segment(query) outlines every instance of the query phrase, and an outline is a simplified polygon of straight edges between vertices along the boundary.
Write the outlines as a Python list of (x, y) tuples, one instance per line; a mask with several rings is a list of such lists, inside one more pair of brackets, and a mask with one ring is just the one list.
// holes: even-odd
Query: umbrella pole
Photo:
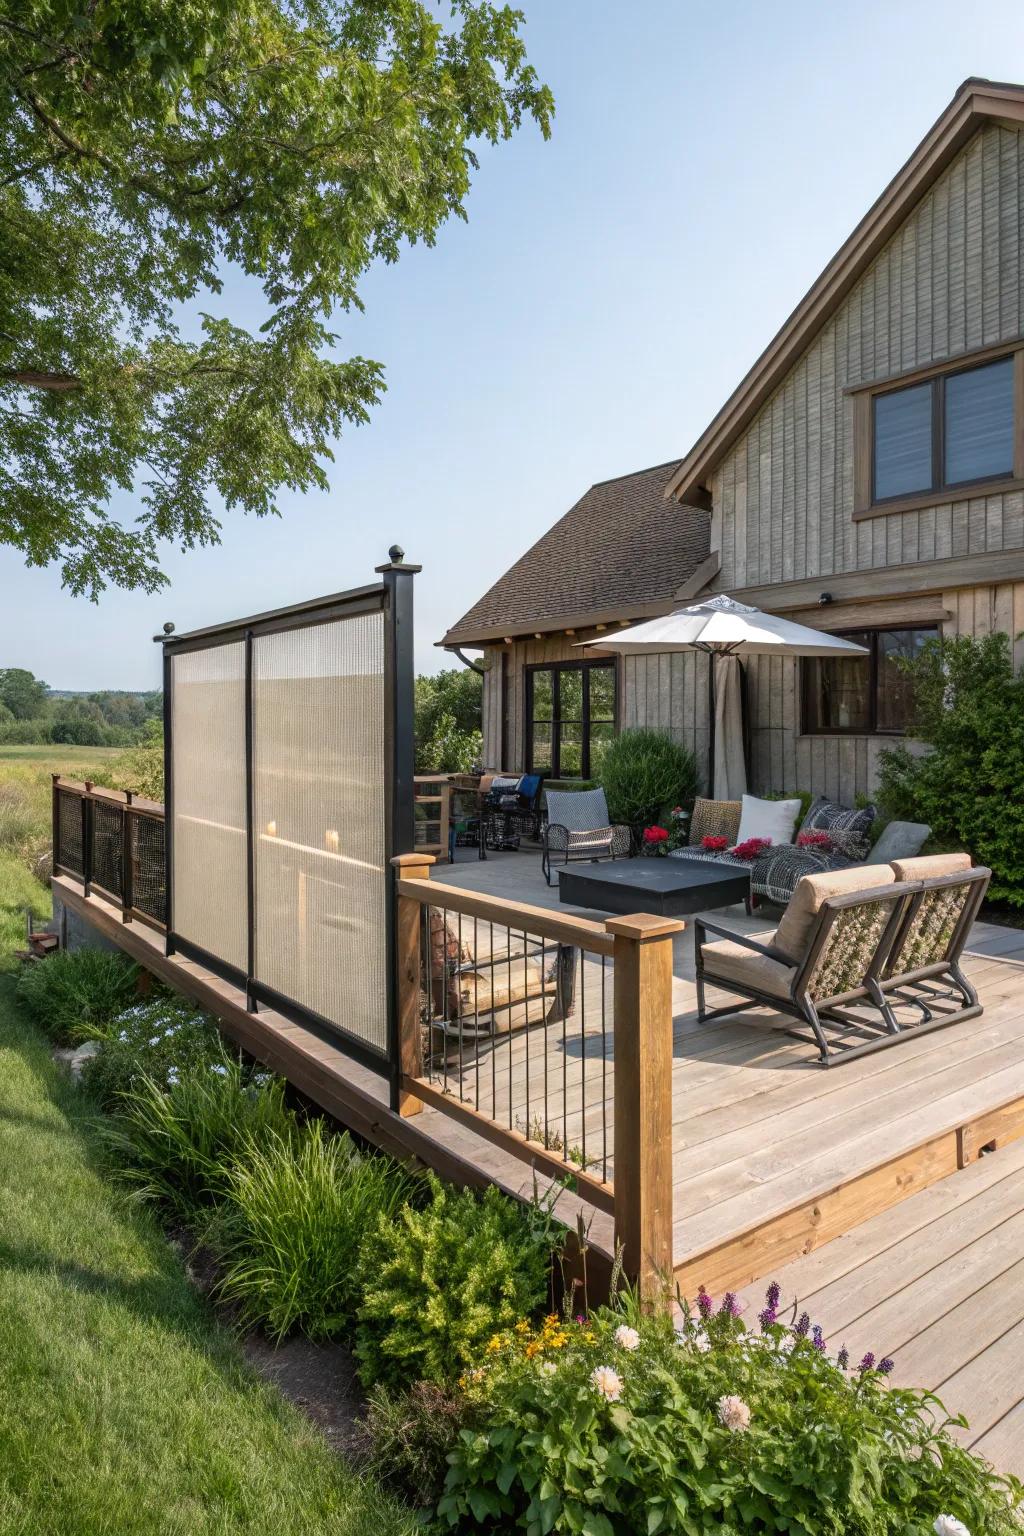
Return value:
[(713, 799), (715, 792), (715, 761), (716, 727), (715, 717), (716, 707), (716, 697), (714, 668), (715, 654), (710, 648), (706, 652), (708, 667), (707, 703), (709, 724), (708, 733), (708, 774), (709, 798)]

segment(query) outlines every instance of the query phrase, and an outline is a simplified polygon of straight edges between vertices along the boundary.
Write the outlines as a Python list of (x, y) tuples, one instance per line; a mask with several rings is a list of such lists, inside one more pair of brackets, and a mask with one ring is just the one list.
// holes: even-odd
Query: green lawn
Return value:
[(385, 1536), (412, 1531), (411, 1521), (340, 1462), (307, 1422), (245, 1367), (233, 1337), (213, 1320), (188, 1284), (181, 1266), (146, 1213), (125, 1203), (95, 1167), (95, 1134), (87, 1103), (53, 1067), (45, 1041), (15, 1012), (10, 978), (0, 977), (0, 1533), (9, 1536), (227, 1536), (237, 1532), (280, 1536)]

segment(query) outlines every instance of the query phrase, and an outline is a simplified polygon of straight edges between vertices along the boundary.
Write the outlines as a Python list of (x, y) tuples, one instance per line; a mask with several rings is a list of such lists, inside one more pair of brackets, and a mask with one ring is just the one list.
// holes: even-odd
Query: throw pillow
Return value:
[(854, 860), (864, 860), (870, 850), (870, 829), (877, 815), (877, 809), (873, 804), (855, 810), (845, 807), (822, 796), (813, 801), (801, 828), (801, 832), (822, 831), (828, 834), (835, 850)]
[(741, 844), (753, 838), (767, 839), (774, 845), (787, 844), (792, 841), (795, 823), (801, 807), (801, 799), (783, 800), (768, 800), (744, 794), (742, 798), (741, 818), (736, 843)]

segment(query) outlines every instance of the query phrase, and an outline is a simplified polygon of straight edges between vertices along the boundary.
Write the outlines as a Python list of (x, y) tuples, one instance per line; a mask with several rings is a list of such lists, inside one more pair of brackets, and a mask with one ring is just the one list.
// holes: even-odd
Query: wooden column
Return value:
[[(399, 894), (397, 900), (396, 952), (398, 973), (398, 1034), (399, 1070), (402, 1077), (422, 1077), (421, 970), (421, 954), (420, 937), (424, 904), (412, 897)], [(396, 856), (391, 860), (399, 880), (429, 880), (431, 866), (436, 862), (432, 855), (414, 852)], [(422, 1111), (423, 1102), (399, 1084), (398, 1111), (401, 1116), (410, 1116)]]
[(614, 1151), (615, 1235), (617, 1249), (621, 1246), (624, 1274), (638, 1286), (643, 1304), (652, 1309), (670, 1305), (673, 1267), (672, 1084), (672, 940), (686, 925), (676, 920), (640, 914), (607, 920), (605, 927), (614, 937)]

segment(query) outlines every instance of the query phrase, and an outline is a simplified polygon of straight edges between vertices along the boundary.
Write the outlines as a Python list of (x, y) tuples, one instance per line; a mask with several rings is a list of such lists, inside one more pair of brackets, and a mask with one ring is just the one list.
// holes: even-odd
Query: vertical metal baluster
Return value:
[(448, 953), (448, 910), (445, 905), (442, 909), (441, 950), (442, 984), (442, 1043), (443, 1086), (446, 1094), (449, 1090), (448, 1075), (448, 1059), (449, 1051), (448, 1028), (450, 1022), (447, 1017), (447, 1004), (449, 991), (448, 982), (448, 969), (450, 963)]
[(462, 912), (458, 916), (457, 946), (458, 950), (457, 964), (458, 970), (458, 983), (457, 987), (458, 1007), (459, 1067), (459, 1097), (461, 1102), (464, 1098), (464, 1016), (461, 977), (461, 971), (463, 950), (462, 929)]
[[(513, 1070), (512, 1031), (507, 1029), (506, 1034), (508, 1042), (508, 1128), (513, 1129), (513, 1092), (512, 1088)], [(507, 943), (506, 950), (508, 988), (508, 995), (510, 998), (512, 991), (512, 962), (511, 953), (512, 929), (507, 927), (506, 932)]]
[(585, 972), (585, 952), (581, 949), (580, 953), (581, 969), (580, 983), (581, 989), (580, 1018), (581, 1042), (581, 1143), (582, 1167), (585, 1171), (587, 1166), (586, 1151), (586, 1125), (587, 1115), (586, 1082), (587, 1048), (585, 1015), (586, 997)]
[(568, 1105), (567, 1091), (568, 1069), (567, 1032), (567, 1022), (565, 1010), (563, 1010), (562, 1019), (562, 1047), (563, 1051), (562, 1064), (562, 1120), (561, 1131), (563, 1142), (563, 1155), (567, 1155), (568, 1149)]
[[(491, 1059), (492, 1067), (492, 1079), (491, 1118), (496, 1120), (497, 1112), (496, 1065), (497, 1044), (496, 1031), (492, 1029)], [(495, 973), (494, 934), (493, 919), (489, 924), (489, 936), (491, 971), (492, 977)]]
[[(475, 1034), (474, 1049), (475, 1071), (475, 1108), (479, 1112), (480, 1104), (480, 1059), (481, 1037), (479, 1023), (479, 990), (474, 988), (474, 1022)], [(474, 939), (473, 948), (474, 960), (479, 964), (478, 921), (475, 915), (473, 920), (474, 932)], [(492, 1021), (493, 1019), (493, 996), (492, 998)]]
[(549, 1094), (548, 1072), (548, 1032), (546, 990), (546, 939), (541, 940), (541, 986), (543, 1047), (544, 1063), (543, 1072), (544, 1092), (543, 1137), (545, 1147), (550, 1146), (548, 1102)]
[(607, 1141), (607, 1065), (606, 1008), (606, 956), (602, 954), (601, 959), (601, 1007), (602, 1099), (602, 1151), (603, 1181), (607, 1182), (608, 1176)]
[(433, 995), (431, 923), (432, 907), (428, 904), (424, 909), (424, 923), (421, 927), (421, 943), (425, 937), (426, 949), (426, 960), (423, 969), (426, 977), (427, 1047), (427, 1063), (428, 1081), (432, 1083), (434, 1078), (434, 1037), (433, 1024), (434, 1014)]
[[(524, 999), (526, 1022), (524, 1033), (525, 1037), (525, 1115), (528, 1135), (531, 1122), (529, 1093), (530, 1079), (530, 1068), (529, 1055), (530, 1037), (529, 1014), (529, 996)], [(528, 972), (529, 948), (529, 941), (527, 933), (524, 928), (523, 939), (523, 968), (524, 992), (529, 993)]]

